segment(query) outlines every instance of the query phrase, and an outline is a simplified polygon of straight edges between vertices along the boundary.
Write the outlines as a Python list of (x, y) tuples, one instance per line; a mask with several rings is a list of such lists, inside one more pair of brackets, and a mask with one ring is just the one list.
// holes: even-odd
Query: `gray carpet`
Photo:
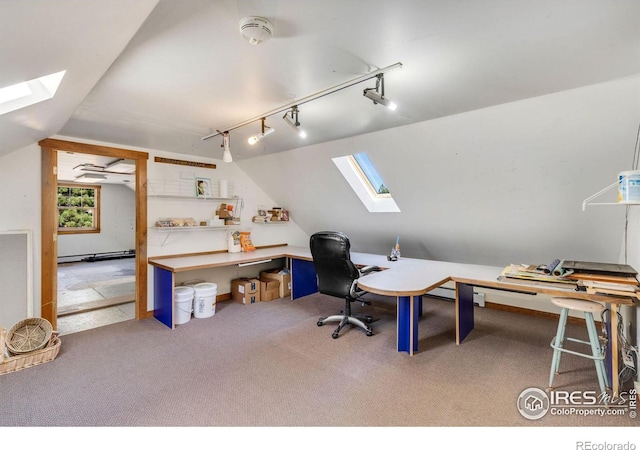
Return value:
[[(340, 311), (342, 301), (317, 294), (294, 301), (283, 299), (247, 306), (232, 302), (219, 303), (213, 318), (194, 319), (172, 331), (154, 319), (127, 321), (62, 337), (61, 351), (55, 361), (0, 377), (1, 426), (122, 427), (238, 427), (601, 427), (638, 427), (638, 419), (573, 415), (555, 416), (548, 414), (540, 420), (525, 419), (515, 407), (522, 390), (532, 387), (546, 388), (552, 354), (549, 344), (557, 321), (484, 308), (476, 308), (476, 328), (460, 347), (455, 345), (454, 304), (448, 301), (426, 298), (420, 323), (419, 352), (412, 357), (396, 351), (395, 300), (369, 294), (374, 305), (365, 308), (377, 318), (373, 325), (375, 336), (367, 337), (361, 329), (347, 328), (337, 340), (330, 338), (334, 325), (316, 326), (318, 317)], [(563, 359), (556, 389), (597, 390), (597, 380), (592, 361), (567, 355)], [(586, 337), (581, 326), (570, 325), (568, 334)]]

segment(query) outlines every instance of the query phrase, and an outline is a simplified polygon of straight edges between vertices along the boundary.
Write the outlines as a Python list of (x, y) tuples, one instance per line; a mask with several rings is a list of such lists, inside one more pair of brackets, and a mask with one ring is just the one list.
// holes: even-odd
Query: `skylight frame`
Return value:
[(52, 98), (56, 93), (63, 78), (66, 73), (66, 70), (54, 73), (24, 82), (17, 83), (13, 85), (0, 88), (8, 97), (0, 103), (0, 115), (6, 114)]
[[(352, 164), (364, 183), (369, 189), (372, 196), (376, 198), (386, 198), (391, 197), (391, 194), (372, 162), (366, 153), (363, 152), (349, 155)], [(380, 187), (384, 187), (387, 192), (380, 192)], [(381, 186), (376, 189), (376, 185)]]
[(390, 192), (388, 193), (377, 193), (375, 189), (353, 155), (332, 158), (332, 160), (352, 189), (369, 212), (375, 213), (386, 212), (401, 212)]

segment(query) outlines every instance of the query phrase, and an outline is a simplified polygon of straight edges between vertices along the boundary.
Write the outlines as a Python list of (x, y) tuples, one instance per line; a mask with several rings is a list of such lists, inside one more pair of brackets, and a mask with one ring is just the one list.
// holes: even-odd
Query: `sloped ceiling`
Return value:
[[(53, 134), (221, 159), (220, 138), (201, 140), (205, 136), (399, 61), (404, 67), (385, 76), (387, 96), (400, 105), (394, 114), (362, 97), (362, 89), (375, 83), (365, 82), (300, 106), (300, 121), (310, 136), (303, 142), (282, 122), (281, 113), (267, 118), (267, 124), (278, 131), (251, 148), (245, 138), (259, 131), (259, 122), (231, 131), (231, 148), (235, 161), (418, 122), (625, 77), (640, 73), (640, 3), (636, 0), (540, 0), (463, 0), (322, 0), (169, 0), (132, 2), (124, 0), (4, 0), (0, 5), (0, 86), (64, 69), (68, 71), (55, 99), (0, 117), (1, 155)], [(239, 34), (239, 19), (251, 15), (264, 16), (274, 24), (273, 39), (255, 47)]]
[(125, 0), (63, 0), (59, 1), (37, 0), (3, 0), (0, 4), (0, 88), (65, 70), (67, 70), (55, 98), (0, 116), (0, 155), (22, 148), (58, 132), (120, 54), (157, 3), (157, 0), (144, 0), (133, 2)]

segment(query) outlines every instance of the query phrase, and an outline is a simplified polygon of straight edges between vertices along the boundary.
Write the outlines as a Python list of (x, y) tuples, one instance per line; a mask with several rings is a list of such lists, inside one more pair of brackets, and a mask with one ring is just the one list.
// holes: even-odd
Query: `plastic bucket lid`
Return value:
[(194, 288), (187, 286), (179, 286), (181, 287), (176, 287), (174, 291), (175, 295), (175, 301), (179, 302), (188, 301), (192, 300), (192, 299), (194, 295)]

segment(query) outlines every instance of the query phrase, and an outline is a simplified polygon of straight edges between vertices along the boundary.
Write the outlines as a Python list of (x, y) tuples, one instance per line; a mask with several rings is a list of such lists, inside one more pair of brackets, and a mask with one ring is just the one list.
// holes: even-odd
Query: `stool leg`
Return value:
[(565, 331), (568, 313), (568, 309), (562, 308), (560, 315), (557, 331), (554, 342), (554, 346), (555, 346), (551, 365), (549, 383), (549, 389), (553, 389), (553, 381), (555, 374), (559, 373), (559, 367), (561, 355), (562, 352), (559, 349), (562, 345), (565, 335)]
[(604, 363), (604, 356), (602, 353), (602, 348), (599, 342), (599, 339), (592, 313), (588, 312), (585, 312), (585, 319), (586, 323), (595, 364), (600, 388), (603, 393), (608, 386), (608, 380), (606, 374), (606, 369)]

